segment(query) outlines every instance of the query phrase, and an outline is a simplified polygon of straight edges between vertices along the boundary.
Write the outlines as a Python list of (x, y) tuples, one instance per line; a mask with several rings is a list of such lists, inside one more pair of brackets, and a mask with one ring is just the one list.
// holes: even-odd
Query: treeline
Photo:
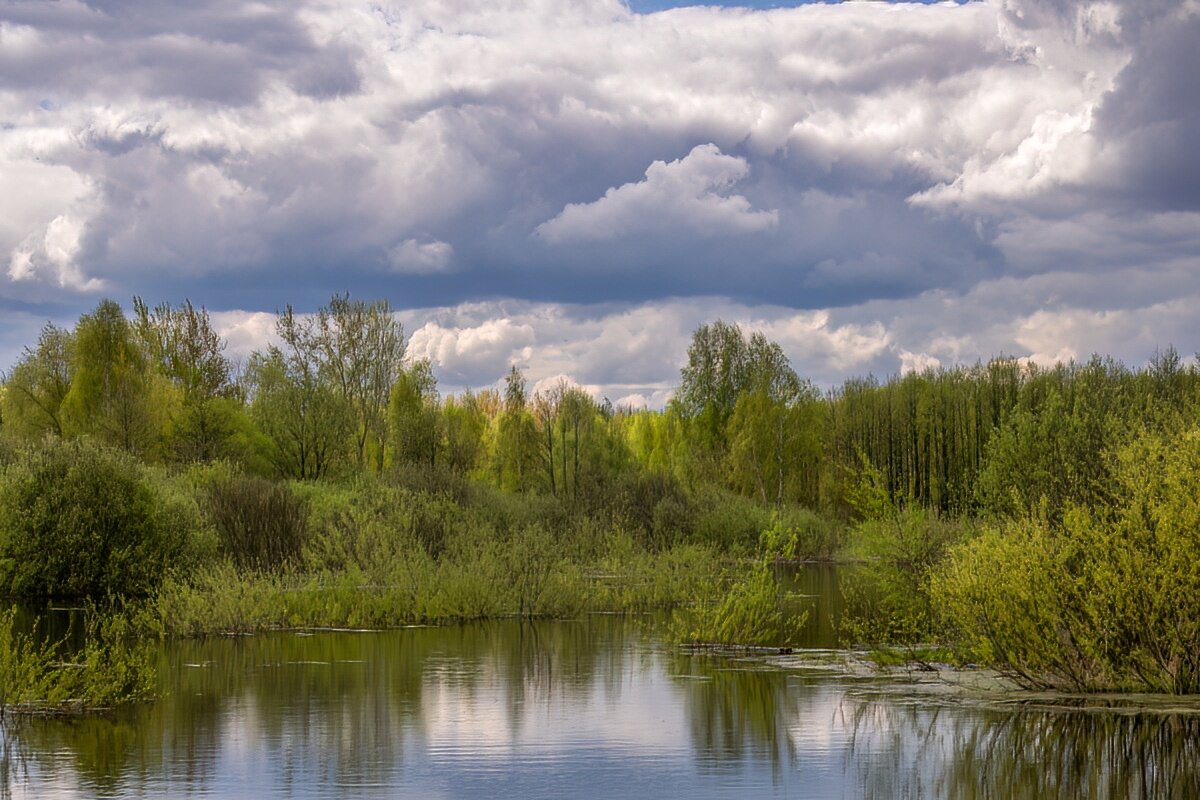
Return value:
[(502, 388), (441, 397), (431, 363), (407, 358), (404, 332), (386, 301), (365, 302), (338, 295), (314, 315), (298, 315), (289, 307), (276, 318), (277, 343), (235, 365), (205, 310), (190, 304), (149, 306), (135, 297), (131, 319), (107, 299), (69, 331), (49, 324), (8, 373), (0, 390), (0, 432), (23, 439), (91, 437), (153, 463), (235, 462), (251, 473), (296, 481), (334, 478), (407, 466), (483, 481), (505, 491), (550, 494), (581, 505), (611, 502), (614, 494), (654, 494), (668, 517), (680, 494), (718, 486), (772, 507), (803, 506), (844, 520), (881, 493), (891, 505), (924, 507), (945, 514), (1012, 514), (1045, 503), (1053, 515), (1069, 503), (1088, 504), (1102, 500), (1111, 481), (1103, 454), (1137, 429), (1166, 429), (1193, 414), (1200, 391), (1200, 372), (1169, 347), (1140, 370), (1101, 357), (1047, 368), (1012, 358), (879, 379), (858, 377), (825, 394), (795, 373), (778, 344), (720, 321), (700, 327), (693, 336), (675, 397), (664, 411), (618, 409), (565, 382), (531, 395), (522, 372), (512, 367)]

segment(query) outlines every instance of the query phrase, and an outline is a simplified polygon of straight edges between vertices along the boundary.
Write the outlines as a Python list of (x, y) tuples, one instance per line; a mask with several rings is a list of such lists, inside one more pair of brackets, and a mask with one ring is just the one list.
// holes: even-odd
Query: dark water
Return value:
[[(836, 798), (841, 797), (1200, 797), (1200, 717), (1189, 714), (988, 707), (928, 692), (909, 692), (902, 682), (829, 669), (790, 670), (758, 661), (685, 654), (660, 644), (644, 620), (595, 615), (578, 621), (530, 624), (515, 621), (370, 633), (286, 634), (171, 644), (162, 651), (165, 698), (111, 718), (10, 723), (0, 764), (0, 783), (12, 797), (49, 798), (618, 797), (681, 798), (734, 797)], [(798, 580), (823, 602), (823, 610), (837, 610), (836, 579), (815, 572)], [(809, 620), (813, 646), (828, 646), (828, 623), (815, 614)]]

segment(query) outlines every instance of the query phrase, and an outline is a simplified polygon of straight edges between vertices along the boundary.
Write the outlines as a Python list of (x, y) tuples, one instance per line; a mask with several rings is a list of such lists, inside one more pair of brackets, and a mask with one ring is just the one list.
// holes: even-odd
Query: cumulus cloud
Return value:
[(593, 202), (568, 205), (555, 217), (539, 225), (535, 232), (552, 244), (615, 239), (640, 233), (680, 230), (702, 237), (733, 233), (753, 233), (769, 229), (778, 223), (778, 212), (754, 209), (744, 196), (728, 193), (732, 186), (747, 176), (749, 167), (745, 159), (722, 154), (712, 143), (696, 146), (683, 158), (670, 162), (656, 161), (647, 168), (644, 180), (609, 189), (603, 197)]
[(82, 231), (79, 221), (68, 216), (60, 215), (51, 220), (43, 229), (32, 234), (11, 252), (7, 276), (14, 282), (26, 281), (47, 283), (65, 289), (76, 291), (96, 291), (105, 288), (104, 281), (84, 275), (76, 262)]
[(1124, 354), (1196, 333), (1177, 309), (1199, 294), (1200, 114), (1196, 83), (1200, 6), (1193, 0), (992, 0), (960, 4), (815, 3), (766, 11), (698, 6), (640, 15), (618, 0), (418, 0), (367, 4), (223, 0), (149, 6), (64, 0), (0, 5), (0, 305), (17, 312), (69, 321), (104, 293), (200, 303), (227, 310), (240, 348), (267, 335), (253, 315), (290, 302), (309, 310), (339, 291), (389, 298), (411, 312), (412, 350), (436, 358), (452, 385), (489, 385), (511, 363), (544, 377), (567, 374), (609, 396), (657, 405), (670, 391), (690, 329), (717, 314), (764, 325), (810, 373), (828, 383), (848, 371), (915, 369), (1004, 350), (1039, 358), (1111, 347)]

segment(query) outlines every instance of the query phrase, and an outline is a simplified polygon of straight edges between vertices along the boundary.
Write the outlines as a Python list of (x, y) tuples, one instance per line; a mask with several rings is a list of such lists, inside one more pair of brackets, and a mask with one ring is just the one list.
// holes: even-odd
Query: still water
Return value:
[[(1200, 715), (1184, 711), (1089, 710), (988, 704), (964, 696), (838, 667), (837, 653), (804, 653), (792, 658), (742, 659), (683, 653), (660, 642), (644, 619), (592, 615), (576, 621), (535, 623), (513, 621), (380, 632), (291, 633), (171, 643), (162, 652), (163, 699), (110, 718), (30, 721), (6, 728), (0, 763), (0, 790), (16, 798), (202, 798), (479, 797), (511, 798), (902, 797), (1200, 797)], [(829, 612), (837, 612), (836, 580), (817, 569), (799, 583), (817, 609), (809, 620), (810, 646), (832, 645)]]

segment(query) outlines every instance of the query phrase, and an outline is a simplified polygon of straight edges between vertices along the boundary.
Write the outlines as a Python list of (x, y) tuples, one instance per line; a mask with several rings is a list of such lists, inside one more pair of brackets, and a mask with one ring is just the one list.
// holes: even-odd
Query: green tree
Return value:
[(161, 402), (164, 387), (153, 380), (145, 357), (119, 305), (110, 300), (102, 300), (93, 313), (81, 317), (75, 331), (72, 353), (72, 384), (63, 402), (65, 431), (69, 434), (90, 434), (130, 452), (145, 453), (151, 446), (160, 430), (162, 411), (167, 402)]
[(126, 454), (86, 440), (68, 442), (49, 440), (20, 453), (0, 484), (0, 592), (20, 596), (86, 596), (101, 599), (111, 594), (142, 595), (152, 590), (169, 567), (187, 567), (193, 546), (191, 538), (200, 528), (199, 511), (192, 497), (175, 491)]
[(459, 473), (466, 473), (476, 468), (482, 458), (488, 422), (487, 417), (476, 394), (469, 391), (458, 397), (447, 397), (442, 408), (442, 415), (445, 437), (446, 460), (449, 467)]
[(498, 486), (509, 491), (526, 491), (534, 487), (538, 456), (538, 430), (528, 407), (526, 379), (514, 365), (506, 376), (503, 409), (497, 418), (495, 442), (494, 467)]
[(322, 478), (334, 471), (353, 455), (353, 411), (336, 388), (323, 378), (320, 355), (308, 346), (309, 339), (296, 335), (294, 318), (290, 310), (278, 321), (277, 328), (287, 349), (272, 345), (265, 354), (253, 354), (248, 365), (248, 381), (252, 390), (251, 417), (270, 441), (270, 459), (281, 476), (304, 480)]
[(725, 437), (727, 426), (740, 396), (747, 392), (762, 391), (773, 402), (786, 402), (801, 390), (801, 382), (792, 369), (781, 347), (757, 331), (747, 337), (740, 327), (719, 320), (695, 330), (688, 352), (688, 360), (681, 372), (681, 386), (672, 402), (682, 417), (692, 423), (695, 443), (710, 449), (723, 450), (727, 443)]
[(768, 387), (741, 394), (728, 424), (728, 439), (730, 443), (728, 476), (732, 486), (743, 493), (756, 495), (765, 503), (801, 502), (811, 506), (817, 503), (822, 450), (821, 420), (824, 410), (814, 387), (806, 385), (787, 399), (773, 397)]
[(208, 312), (204, 308), (196, 309), (189, 300), (176, 307), (163, 303), (151, 310), (140, 298), (135, 297), (133, 327), (151, 361), (180, 394), (181, 408), (168, 425), (167, 448), (172, 457), (181, 461), (206, 461), (233, 455), (236, 451), (233, 440), (242, 427), (239, 418), (241, 413), (239, 393), (232, 380), (232, 366), (224, 354), (225, 343), (212, 326)]
[(376, 469), (382, 468), (386, 430), (386, 411), (393, 385), (402, 372), (406, 346), (401, 323), (397, 321), (387, 299), (370, 303), (353, 300), (347, 294), (335, 296), (308, 321), (298, 322), (289, 308), (287, 315), (296, 334), (309, 340), (312, 351), (319, 355), (322, 370), (352, 412), (356, 427), (354, 434), (356, 459), (360, 468), (367, 466), (370, 454), (374, 452)]
[(429, 359), (421, 359), (412, 364), (408, 369), (401, 372), (393, 387), (389, 403), (389, 418), (394, 458), (399, 462), (425, 464), (432, 467), (437, 463), (442, 444), (441, 415), (439, 411), (436, 381)]
[(5, 379), (2, 407), (5, 427), (9, 430), (33, 437), (51, 433), (60, 437), (64, 435), (63, 418), (63, 403), (70, 389), (72, 378), (71, 360), (72, 334), (47, 322), (41, 331), (36, 347), (25, 349), (21, 358)]

